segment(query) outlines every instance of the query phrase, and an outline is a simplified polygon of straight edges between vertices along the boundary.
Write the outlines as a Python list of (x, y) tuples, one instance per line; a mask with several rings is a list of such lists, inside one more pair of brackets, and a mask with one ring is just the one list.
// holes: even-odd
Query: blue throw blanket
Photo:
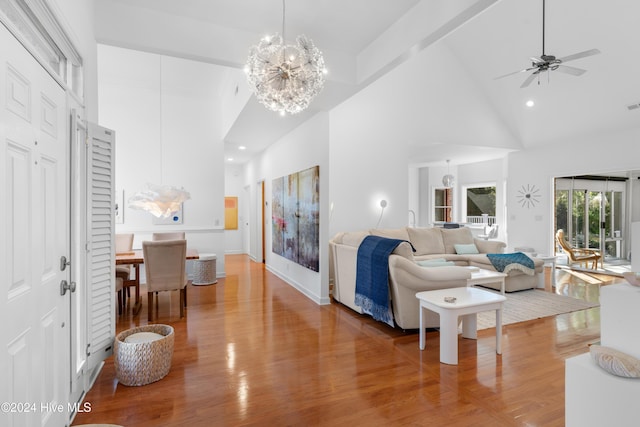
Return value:
[(517, 253), (497, 254), (487, 254), (487, 256), (496, 270), (500, 272), (507, 273), (512, 270), (519, 270), (528, 275), (534, 275), (535, 271), (535, 266), (533, 260), (522, 252), (515, 252)]
[(375, 319), (386, 323), (393, 327), (394, 323), (390, 302), (388, 279), (388, 257), (398, 245), (405, 240), (391, 239), (369, 235), (363, 240), (358, 249), (357, 258), (355, 304), (363, 309), (365, 313), (369, 314)]

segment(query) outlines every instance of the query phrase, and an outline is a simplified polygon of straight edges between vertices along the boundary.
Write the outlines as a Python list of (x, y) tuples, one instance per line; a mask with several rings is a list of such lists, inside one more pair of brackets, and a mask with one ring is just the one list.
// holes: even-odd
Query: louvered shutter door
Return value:
[(112, 354), (115, 335), (115, 273), (114, 230), (114, 162), (115, 132), (93, 124), (89, 124), (88, 170), (87, 174), (89, 180), (87, 201), (88, 205), (88, 263), (87, 267), (88, 299), (87, 323), (88, 341), (88, 366), (90, 371)]

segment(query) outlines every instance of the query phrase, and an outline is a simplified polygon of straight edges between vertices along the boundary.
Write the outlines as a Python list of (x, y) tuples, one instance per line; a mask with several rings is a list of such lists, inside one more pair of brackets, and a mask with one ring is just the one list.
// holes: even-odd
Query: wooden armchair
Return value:
[(556, 234), (556, 240), (568, 257), (570, 264), (575, 263), (579, 263), (582, 268), (583, 264), (585, 268), (588, 268), (588, 262), (592, 262), (591, 268), (595, 270), (598, 268), (598, 262), (599, 260), (602, 267), (602, 255), (598, 250), (586, 248), (573, 248), (566, 240), (564, 234), (564, 230), (559, 229)]

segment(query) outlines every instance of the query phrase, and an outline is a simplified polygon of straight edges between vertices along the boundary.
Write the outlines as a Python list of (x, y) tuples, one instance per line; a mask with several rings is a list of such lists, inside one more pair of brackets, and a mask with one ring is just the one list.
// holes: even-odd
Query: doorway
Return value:
[(627, 213), (630, 209), (627, 205), (628, 178), (623, 176), (581, 175), (583, 176), (555, 178), (555, 225), (554, 234), (560, 229), (564, 230), (568, 243), (577, 248), (587, 248), (599, 250), (603, 254), (605, 262), (616, 262), (626, 260), (628, 256), (628, 228)]

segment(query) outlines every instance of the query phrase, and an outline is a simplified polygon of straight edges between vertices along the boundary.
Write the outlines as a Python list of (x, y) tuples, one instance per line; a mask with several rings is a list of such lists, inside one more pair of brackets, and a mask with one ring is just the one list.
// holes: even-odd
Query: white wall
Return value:
[[(329, 114), (320, 112), (311, 119), (282, 138), (263, 152), (261, 156), (250, 161), (245, 168), (245, 184), (251, 187), (251, 197), (254, 201), (259, 199), (257, 192), (257, 183), (264, 179), (266, 207), (265, 218), (266, 223), (265, 232), (266, 262), (267, 268), (282, 278), (318, 304), (329, 304), (327, 219), (329, 211), (329, 155), (328, 150), (329, 128)], [(320, 181), (320, 225), (319, 234), (320, 256), (320, 272), (315, 272), (272, 252), (271, 206), (272, 194), (272, 180), (284, 176), (312, 167), (319, 165)], [(259, 229), (254, 225), (258, 220), (259, 204), (254, 202), (251, 219), (254, 224), (250, 229), (253, 235), (251, 252), (255, 257), (258, 252), (259, 238)], [(274, 112), (274, 119), (278, 118)]]
[[(124, 224), (117, 224), (115, 232), (135, 232), (134, 247), (141, 247), (141, 241), (149, 239), (152, 232), (173, 231), (185, 231), (189, 246), (203, 253), (217, 253), (217, 275), (224, 276), (224, 159), (220, 125), (219, 85), (224, 72), (219, 66), (126, 49), (100, 45), (98, 49), (99, 69), (100, 123), (116, 131), (116, 188), (125, 192)], [(154, 225), (151, 214), (128, 208), (126, 200), (136, 192), (144, 189), (147, 183), (171, 185), (186, 188), (192, 198), (184, 203), (183, 224)]]
[[(637, 154), (640, 140), (640, 129), (615, 131), (606, 134), (590, 135), (578, 140), (562, 141), (546, 146), (510, 154), (508, 158), (507, 205), (508, 243), (509, 248), (520, 246), (532, 247), (539, 253), (553, 253), (554, 242), (553, 227), (553, 178), (559, 176), (567, 176), (597, 173), (606, 173), (640, 169), (640, 158)], [(541, 202), (533, 208), (522, 207), (517, 201), (518, 189), (529, 184), (541, 189)], [(636, 210), (640, 201), (634, 198), (632, 210)]]
[[(380, 227), (397, 227), (407, 225), (408, 210), (418, 203), (421, 209), (419, 223), (424, 226), (423, 198), (417, 201), (413, 194), (409, 197), (410, 184), (415, 189), (415, 179), (422, 183), (425, 177), (420, 173), (409, 182), (407, 171), (411, 145), (425, 146), (443, 144), (490, 146), (513, 149), (521, 148), (490, 105), (465, 73), (456, 58), (441, 43), (437, 42), (330, 111), (330, 169), (331, 201), (334, 205), (330, 234), (341, 231), (374, 228), (380, 215), (379, 199), (385, 199), (389, 202)], [(435, 55), (439, 60), (435, 63), (431, 60)], [(446, 83), (455, 80), (455, 85)]]

